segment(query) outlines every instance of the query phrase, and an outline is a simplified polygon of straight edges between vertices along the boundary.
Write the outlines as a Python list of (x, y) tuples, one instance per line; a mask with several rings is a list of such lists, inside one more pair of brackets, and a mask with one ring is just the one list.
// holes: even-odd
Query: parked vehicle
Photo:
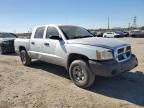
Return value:
[(98, 31), (97, 33), (95, 30), (90, 30), (90, 34), (91, 32), (94, 36), (99, 37), (103, 37), (103, 33)]
[(131, 51), (131, 46), (127, 43), (116, 39), (112, 39), (95, 37), (85, 29), (81, 27), (76, 26), (52, 25), (45, 25), (47, 26), (43, 26), (35, 27), (32, 33), (31, 38), (32, 39), (16, 39), (15, 42), (15, 49), (16, 51), (20, 56), (23, 65), (28, 66), (31, 64), (31, 59), (36, 59), (50, 63), (62, 66), (64, 66), (69, 72), (70, 77), (77, 86), (84, 88), (91, 86), (94, 83), (96, 75), (108, 77), (114, 76), (126, 71), (128, 71), (132, 69), (137, 66), (138, 62), (136, 57)]
[(15, 34), (11, 33), (0, 33), (0, 54), (14, 53), (14, 41), (17, 37)]
[(87, 30), (94, 35), (95, 37), (97, 33), (95, 30), (94, 30)]
[(120, 37), (129, 37), (129, 33), (128, 32), (120, 31), (116, 31), (114, 32), (120, 35)]
[(131, 37), (144, 37), (144, 31), (140, 30), (131, 30), (133, 31), (129, 31), (131, 32), (129, 33)]
[(103, 35), (103, 37), (108, 38), (117, 38), (122, 36), (118, 33), (114, 32), (105, 32)]
[(103, 37), (103, 32), (97, 32), (96, 36), (99, 37)]

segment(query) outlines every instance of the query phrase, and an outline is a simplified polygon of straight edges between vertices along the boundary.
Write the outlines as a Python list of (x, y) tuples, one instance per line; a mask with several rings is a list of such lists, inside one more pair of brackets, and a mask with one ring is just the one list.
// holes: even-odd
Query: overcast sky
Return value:
[(25, 32), (37, 25), (54, 24), (65, 24), (80, 25), (87, 28), (106, 28), (107, 26), (107, 21), (108, 15), (110, 18), (110, 27), (128, 27), (128, 23), (132, 24), (134, 15), (135, 16), (137, 16), (137, 22), (138, 26), (144, 25), (144, 0), (0, 0), (0, 31), (11, 32)]

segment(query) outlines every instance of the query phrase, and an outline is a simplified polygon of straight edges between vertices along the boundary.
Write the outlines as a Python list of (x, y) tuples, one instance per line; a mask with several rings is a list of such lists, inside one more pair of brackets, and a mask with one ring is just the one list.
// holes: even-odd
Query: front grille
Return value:
[(14, 53), (14, 40), (9, 40), (8, 39), (7, 44), (2, 44), (2, 47), (4, 51), (4, 53)]
[(118, 54), (124, 53), (124, 48), (120, 48), (122, 49), (118, 49)]
[(116, 51), (116, 59), (119, 63), (120, 62), (127, 60), (131, 57), (131, 46), (123, 46), (125, 47), (118, 48)]
[(8, 43), (9, 41), (8, 52), (14, 52), (14, 40), (9, 40)]
[(131, 50), (131, 47), (129, 46), (127, 47), (126, 48), (127, 51)]
[(14, 47), (14, 40), (9, 40), (8, 43), (9, 41), (9, 46), (12, 47)]

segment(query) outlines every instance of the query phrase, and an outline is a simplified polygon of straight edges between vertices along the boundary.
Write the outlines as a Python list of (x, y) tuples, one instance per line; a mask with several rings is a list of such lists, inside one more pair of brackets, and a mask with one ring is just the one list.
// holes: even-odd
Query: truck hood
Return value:
[(17, 38), (0, 38), (0, 41), (6, 41), (11, 40), (15, 40)]
[(128, 43), (117, 39), (105, 38), (96, 37), (92, 37), (90, 38), (76, 39), (68, 40), (68, 44), (81, 44), (86, 45), (95, 46), (111, 49), (113, 49), (121, 46), (128, 45)]
[(0, 38), (0, 43), (5, 42), (3, 41), (15, 40), (17, 38)]

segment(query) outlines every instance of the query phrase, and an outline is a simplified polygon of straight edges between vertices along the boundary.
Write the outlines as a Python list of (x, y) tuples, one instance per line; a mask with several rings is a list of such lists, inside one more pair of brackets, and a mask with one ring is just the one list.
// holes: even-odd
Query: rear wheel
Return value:
[(83, 60), (76, 60), (72, 62), (70, 66), (69, 71), (70, 77), (75, 84), (79, 87), (84, 88), (86, 88), (90, 86), (94, 83), (95, 79), (95, 75), (90, 69), (87, 62)]
[(23, 65), (28, 66), (31, 64), (31, 59), (28, 54), (26, 50), (21, 50), (20, 53), (20, 57)]

